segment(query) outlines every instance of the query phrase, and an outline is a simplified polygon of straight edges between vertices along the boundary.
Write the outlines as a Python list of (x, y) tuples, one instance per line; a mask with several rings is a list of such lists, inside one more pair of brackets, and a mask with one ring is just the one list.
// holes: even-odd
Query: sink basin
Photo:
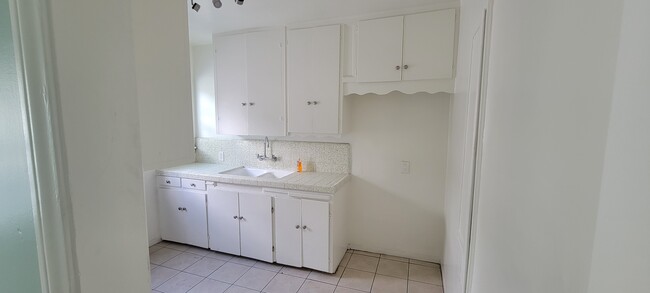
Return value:
[(274, 179), (279, 179), (287, 176), (295, 172), (292, 171), (280, 170), (267, 169), (263, 169), (244, 167), (237, 168), (221, 172), (219, 173), (221, 174), (234, 175), (238, 176), (251, 177), (263, 178)]

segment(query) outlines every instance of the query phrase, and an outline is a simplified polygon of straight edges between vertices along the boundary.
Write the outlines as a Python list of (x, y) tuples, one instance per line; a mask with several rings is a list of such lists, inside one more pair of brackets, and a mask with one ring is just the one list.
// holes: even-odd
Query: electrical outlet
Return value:
[(224, 160), (224, 153), (223, 151), (219, 151), (218, 154), (218, 160), (221, 162), (225, 161)]
[(410, 174), (410, 161), (401, 161), (400, 164), (400, 173), (403, 174)]

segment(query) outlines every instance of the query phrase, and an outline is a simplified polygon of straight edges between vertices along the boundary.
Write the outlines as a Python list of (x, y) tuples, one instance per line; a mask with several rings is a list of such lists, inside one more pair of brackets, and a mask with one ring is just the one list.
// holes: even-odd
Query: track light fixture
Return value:
[[(194, 0), (190, 0), (191, 6), (191, 8), (197, 12), (199, 12), (201, 5)], [(212, 3), (215, 8), (221, 8), (223, 4), (222, 1), (223, 0), (212, 0)], [(234, 0), (236, 4), (241, 5), (243, 5), (244, 1), (245, 0)]]
[(199, 11), (201, 6), (199, 5), (201, 4), (196, 3), (192, 0), (191, 1), (192, 9), (196, 11), (197, 12)]

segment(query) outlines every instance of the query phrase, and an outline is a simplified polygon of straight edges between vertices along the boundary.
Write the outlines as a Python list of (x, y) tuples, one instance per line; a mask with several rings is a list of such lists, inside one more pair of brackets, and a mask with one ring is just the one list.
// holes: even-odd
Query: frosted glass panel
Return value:
[(30, 181), (27, 165), (26, 148), (21, 107), (21, 101), (18, 90), (18, 83), (10, 20), (8, 1), (0, 0), (0, 292), (32, 293), (41, 292), (38, 260), (31, 198)]

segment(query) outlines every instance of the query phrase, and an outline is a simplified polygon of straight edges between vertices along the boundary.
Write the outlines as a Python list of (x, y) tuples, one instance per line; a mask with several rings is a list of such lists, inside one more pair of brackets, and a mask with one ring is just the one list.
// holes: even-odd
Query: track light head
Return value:
[(197, 12), (199, 11), (201, 6), (200, 5), (200, 4), (192, 2), (192, 9), (196, 11)]
[(245, 0), (235, 0), (235, 3), (239, 5), (243, 5), (244, 1)]
[(222, 7), (222, 3), (221, 0), (213, 0), (212, 2), (215, 8), (220, 8)]

